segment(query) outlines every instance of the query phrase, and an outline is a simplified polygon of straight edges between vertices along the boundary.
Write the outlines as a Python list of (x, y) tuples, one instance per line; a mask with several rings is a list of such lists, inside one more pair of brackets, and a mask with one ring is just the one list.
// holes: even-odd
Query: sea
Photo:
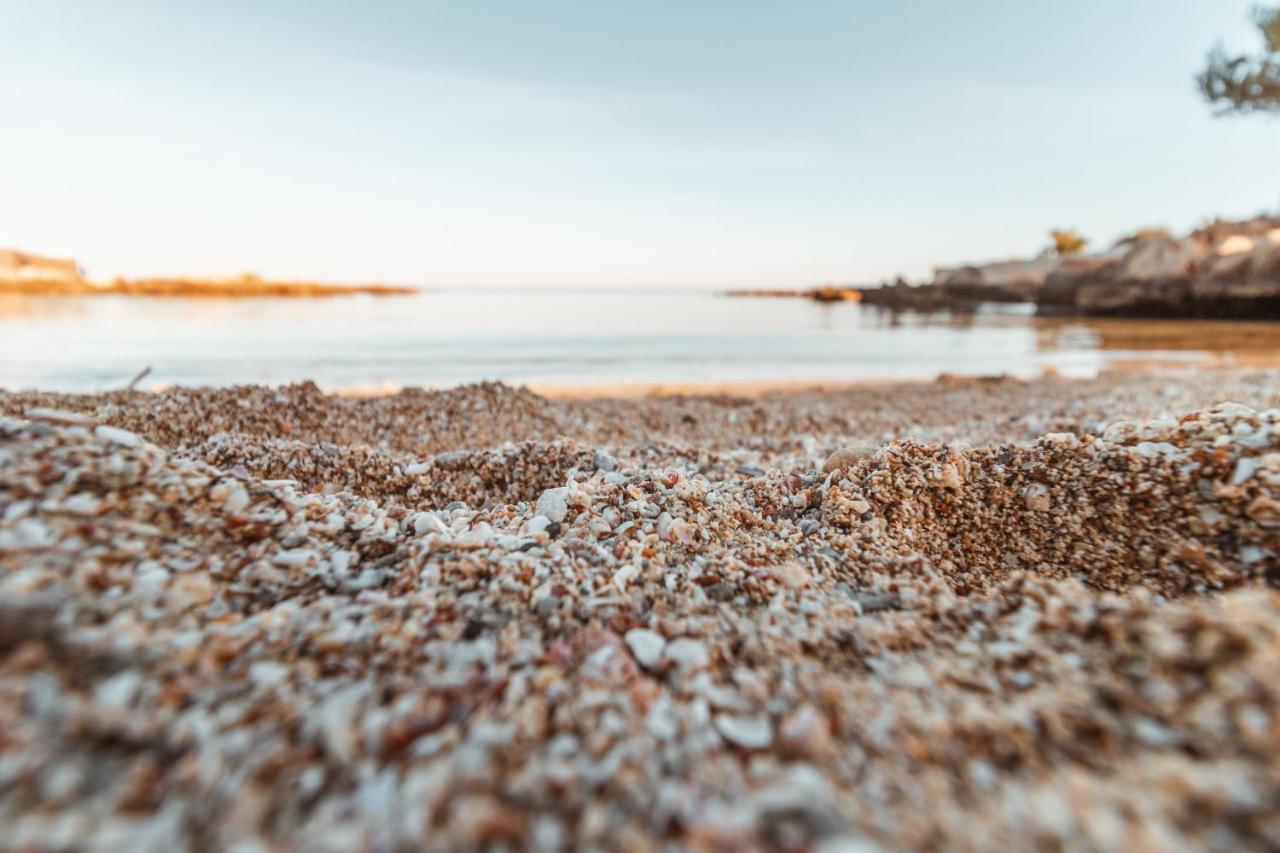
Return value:
[(0, 388), (103, 392), (128, 386), (139, 374), (138, 387), (290, 383), (310, 379), (329, 391), (374, 392), (409, 386), (442, 387), (490, 379), (542, 389), (693, 389), (740, 385), (833, 384), (933, 379), (942, 374), (1029, 377), (1050, 373), (1079, 377), (1123, 369), (1186, 369), (1214, 365), (1280, 364), (1280, 326), (1269, 323), (1107, 320), (1036, 317), (1031, 306), (985, 306), (967, 312), (897, 313), (857, 303), (822, 304), (799, 298), (735, 298), (711, 291), (648, 289), (443, 289), (406, 295), (235, 299), (170, 297), (0, 295)]

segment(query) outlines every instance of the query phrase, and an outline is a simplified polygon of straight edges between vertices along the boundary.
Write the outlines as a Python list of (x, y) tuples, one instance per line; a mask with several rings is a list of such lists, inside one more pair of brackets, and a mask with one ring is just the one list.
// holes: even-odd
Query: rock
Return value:
[(715, 717), (715, 726), (723, 738), (732, 745), (751, 750), (764, 749), (770, 746), (773, 740), (773, 729), (768, 717), (763, 715), (750, 715), (720, 714)]
[(1039, 314), (1077, 313), (1091, 315), (1229, 318), (1255, 319), (1280, 316), (1280, 243), (1269, 238), (1278, 221), (1264, 217), (1244, 222), (1216, 222), (1181, 239), (1158, 233), (1125, 242), (1109, 253), (1066, 259), (1050, 274), (1036, 298)]
[(142, 439), (135, 433), (125, 430), (105, 425), (99, 425), (94, 429), (95, 436), (100, 440), (126, 447), (139, 447), (142, 443)]
[(663, 658), (663, 653), (667, 645), (665, 638), (656, 632), (648, 629), (636, 628), (625, 633), (624, 639), (636, 660), (642, 667), (652, 670), (658, 667)]
[(787, 562), (771, 568), (769, 574), (786, 588), (794, 590), (802, 589), (808, 586), (811, 580), (810, 572), (801, 564), (796, 562)]
[(1042, 255), (1029, 260), (1017, 259), (949, 268), (936, 269), (933, 287), (940, 289), (946, 298), (954, 303), (1007, 302), (1029, 302), (1060, 260), (1053, 255)]
[(1253, 519), (1262, 527), (1271, 528), (1280, 527), (1280, 502), (1269, 498), (1260, 496), (1252, 501), (1245, 509), (1247, 515)]
[(881, 853), (883, 847), (868, 839), (853, 835), (839, 835), (825, 838), (814, 847), (814, 853)]
[(832, 745), (830, 726), (825, 716), (812, 705), (805, 704), (795, 710), (782, 720), (778, 731), (779, 745), (788, 755), (809, 760), (821, 760), (830, 752)]
[(673, 641), (666, 646), (665, 657), (669, 660), (680, 670), (684, 672), (693, 672), (705, 668), (709, 663), (709, 655), (705, 646), (700, 642), (691, 638), (683, 637)]
[(228, 486), (222, 509), (228, 514), (235, 515), (242, 512), (250, 505), (251, 499), (249, 494), (243, 485), (237, 482), (232, 482)]
[(1042, 314), (1071, 313), (1075, 311), (1079, 289), (1084, 283), (1101, 275), (1118, 261), (1116, 257), (1105, 256), (1080, 256), (1063, 259), (1055, 270), (1050, 273), (1037, 295), (1037, 311)]
[(560, 523), (564, 521), (568, 513), (569, 503), (569, 489), (564, 486), (545, 490), (538, 499), (535, 510), (537, 514), (546, 517), (551, 523)]
[(25, 410), (25, 417), (32, 421), (71, 426), (97, 426), (97, 420), (90, 416), (68, 411), (45, 407), (33, 407)]
[(822, 473), (829, 474), (835, 471), (846, 469), (858, 461), (874, 454), (876, 449), (874, 445), (865, 442), (851, 445), (838, 449), (827, 458), (822, 467)]
[(673, 523), (670, 530), (670, 536), (672, 540), (682, 544), (691, 544), (695, 539), (697, 535), (697, 526), (691, 523), (683, 520), (678, 520)]
[(93, 694), (95, 706), (100, 709), (115, 711), (127, 710), (133, 703), (143, 683), (142, 673), (135, 669), (126, 669), (99, 684)]
[(1026, 488), (1024, 492), (1024, 502), (1027, 509), (1031, 511), (1042, 512), (1048, 512), (1051, 508), (1051, 501), (1048, 489), (1043, 484), (1035, 484)]
[(1115, 280), (1126, 282), (1166, 282), (1187, 277), (1197, 260), (1205, 255), (1205, 248), (1193, 238), (1176, 239), (1165, 235), (1156, 235), (1133, 242), (1131, 250), (1123, 256), (1114, 269)]
[(414, 530), (417, 535), (424, 535), (428, 533), (434, 533), (438, 535), (447, 535), (449, 531), (447, 527), (441, 519), (434, 512), (426, 512), (418, 514), (413, 521)]

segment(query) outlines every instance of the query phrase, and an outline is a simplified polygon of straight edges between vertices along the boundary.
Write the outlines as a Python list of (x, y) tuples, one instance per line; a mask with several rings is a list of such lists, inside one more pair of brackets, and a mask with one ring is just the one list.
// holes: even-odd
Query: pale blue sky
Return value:
[(933, 264), (1034, 252), (1051, 226), (1074, 226), (1101, 242), (1148, 223), (1186, 228), (1213, 214), (1247, 215), (1275, 205), (1280, 194), (1280, 119), (1214, 119), (1194, 91), (1192, 79), (1214, 41), (1254, 48), (1245, 0), (1078, 0), (695, 2), (258, 2), (0, 0), (0, 244), (78, 257), (94, 276), (255, 271), (273, 277), (491, 285), (787, 285), (925, 275)]

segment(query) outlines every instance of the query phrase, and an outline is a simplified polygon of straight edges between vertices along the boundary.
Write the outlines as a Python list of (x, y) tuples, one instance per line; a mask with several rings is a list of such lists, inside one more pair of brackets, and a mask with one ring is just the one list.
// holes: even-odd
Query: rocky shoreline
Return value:
[[(930, 283), (912, 284), (901, 278), (875, 287), (845, 288), (859, 295), (848, 299), (892, 311), (973, 311), (985, 303), (1034, 304), (1040, 315), (1151, 318), (1230, 319), (1280, 319), (1280, 219), (1265, 216), (1243, 221), (1216, 221), (1177, 239), (1162, 229), (1146, 229), (1100, 253), (1043, 254), (1035, 258), (937, 269)], [(731, 295), (791, 295), (826, 301), (819, 290), (737, 292)]]
[(339, 284), (303, 281), (265, 280), (254, 274), (223, 278), (206, 278), (179, 276), (126, 279), (118, 278), (107, 281), (90, 281), (76, 260), (47, 257), (0, 247), (0, 294), (15, 294), (27, 296), (91, 296), (110, 295), (156, 297), (235, 298), (317, 298), (363, 294), (382, 296), (414, 294), (417, 288), (384, 284)]
[(761, 395), (552, 400), (497, 384), (356, 399), (326, 396), (310, 385), (76, 395), (0, 392), (0, 821), (8, 845), (41, 849), (749, 849), (1236, 848), (1268, 845), (1280, 811), (1280, 373), (1260, 371), (1033, 381), (950, 379), (929, 384)]

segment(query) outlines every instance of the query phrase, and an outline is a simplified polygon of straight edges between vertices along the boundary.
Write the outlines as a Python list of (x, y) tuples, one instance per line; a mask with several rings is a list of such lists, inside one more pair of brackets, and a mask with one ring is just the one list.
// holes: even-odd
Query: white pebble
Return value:
[(99, 424), (94, 431), (95, 435), (98, 439), (106, 442), (128, 447), (136, 447), (141, 445), (142, 440), (136, 433), (114, 427)]
[(444, 535), (449, 532), (447, 527), (441, 519), (435, 514), (430, 512), (418, 514), (414, 520), (414, 530), (417, 535), (423, 535), (429, 533), (435, 533), (439, 535)]
[(647, 669), (653, 669), (661, 662), (666, 645), (666, 641), (661, 635), (654, 631), (642, 628), (636, 628), (625, 633), (624, 639), (638, 663)]
[(715, 726), (725, 740), (734, 745), (747, 749), (765, 749), (772, 743), (773, 737), (772, 725), (766, 716), (750, 716), (726, 714), (720, 714), (715, 717)]
[(565, 487), (560, 487), (545, 490), (539, 498), (536, 505), (536, 513), (546, 517), (553, 523), (563, 522), (568, 512), (569, 489)]
[(704, 645), (699, 641), (689, 638), (679, 638), (667, 645), (665, 651), (666, 658), (671, 661), (682, 671), (690, 672), (705, 668), (709, 662), (709, 655)]

